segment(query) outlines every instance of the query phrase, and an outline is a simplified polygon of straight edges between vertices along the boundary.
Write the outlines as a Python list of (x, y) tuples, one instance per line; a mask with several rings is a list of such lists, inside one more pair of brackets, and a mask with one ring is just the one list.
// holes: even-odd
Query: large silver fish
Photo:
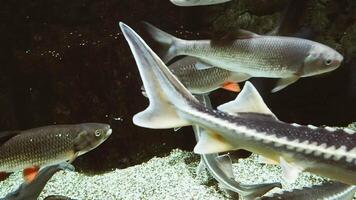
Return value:
[(322, 184), (309, 187), (304, 187), (300, 189), (296, 189), (288, 191), (284, 191), (280, 193), (276, 193), (263, 197), (257, 199), (260, 200), (352, 200), (355, 194), (356, 190), (356, 186), (352, 186), (337, 182), (329, 181), (331, 182), (326, 182)]
[(263, 156), (280, 164), (283, 171), (283, 177), (288, 181), (293, 182), (301, 171), (307, 171), (351, 185), (356, 185), (356, 136), (355, 131), (348, 129), (339, 129), (328, 127), (321, 128), (310, 125), (306, 126), (295, 124), (289, 124), (278, 120), (265, 104), (257, 91), (251, 83), (247, 82), (236, 100), (218, 107), (218, 111), (203, 106), (178, 80), (170, 71), (164, 63), (138, 35), (127, 25), (120, 23), (121, 28), (130, 46), (136, 62), (149, 99), (149, 107), (132, 117), (134, 124), (143, 127), (155, 129), (171, 128), (192, 125), (198, 125), (206, 130), (194, 149), (195, 153), (204, 154), (222, 152), (239, 149), (244, 149)]
[(232, 0), (170, 0), (172, 3), (178, 6), (195, 6), (210, 5), (223, 3), (231, 1)]
[(59, 164), (48, 166), (40, 170), (38, 174), (34, 180), (30, 183), (25, 182), (20, 185), (18, 189), (13, 192), (10, 193), (5, 196), (4, 200), (37, 200), (44, 187), (45, 187), (47, 183), (55, 173), (61, 170), (67, 170), (74, 171), (74, 166), (66, 162), (64, 162)]
[(32, 181), (35, 177), (39, 169), (39, 168), (59, 163), (70, 160), (71, 161), (77, 157), (97, 147), (109, 137), (112, 131), (108, 124), (94, 123), (82, 123), (84, 124), (64, 125), (55, 125), (42, 127), (21, 131), (16, 135), (10, 138), (0, 146), (0, 172), (12, 172), (24, 169), (24, 178), (28, 181)]
[(211, 65), (228, 70), (246, 74), (252, 77), (281, 78), (272, 92), (278, 91), (297, 81), (301, 77), (307, 77), (329, 72), (338, 68), (343, 60), (343, 56), (333, 49), (325, 45), (312, 41), (300, 38), (276, 36), (265, 36), (242, 30), (232, 39), (223, 39), (218, 41), (206, 40), (185, 40), (177, 38), (157, 28), (150, 24), (145, 23), (146, 28), (153, 38), (163, 46), (160, 54), (165, 62), (166, 62), (179, 55), (186, 55), (198, 58), (202, 61)]

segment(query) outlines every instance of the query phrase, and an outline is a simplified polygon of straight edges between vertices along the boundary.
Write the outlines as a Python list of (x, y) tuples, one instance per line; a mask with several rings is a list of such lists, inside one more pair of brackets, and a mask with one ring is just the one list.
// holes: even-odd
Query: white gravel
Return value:
[[(146, 163), (124, 169), (119, 169), (100, 175), (88, 176), (75, 172), (62, 171), (54, 175), (45, 188), (41, 195), (41, 199), (49, 195), (64, 195), (76, 199), (103, 199), (107, 200), (116, 199), (126, 199), (130, 200), (143, 199), (200, 199), (207, 200), (230, 199), (217, 185), (207, 173), (203, 173), (198, 176), (195, 173), (195, 169), (199, 161), (199, 157), (189, 152), (182, 151), (177, 149), (172, 151), (169, 156), (161, 158), (153, 158)], [(279, 167), (270, 165), (260, 164), (256, 155), (246, 159), (240, 159), (239, 162), (234, 164), (234, 173), (237, 179), (244, 183), (257, 183), (281, 181), (281, 171)], [(282, 182), (285, 189), (312, 185), (321, 183), (323, 179), (308, 173), (303, 173), (294, 184), (290, 185)], [(9, 192), (17, 188), (22, 180), (21, 173), (15, 173), (6, 180), (0, 183), (0, 197), (4, 196)]]

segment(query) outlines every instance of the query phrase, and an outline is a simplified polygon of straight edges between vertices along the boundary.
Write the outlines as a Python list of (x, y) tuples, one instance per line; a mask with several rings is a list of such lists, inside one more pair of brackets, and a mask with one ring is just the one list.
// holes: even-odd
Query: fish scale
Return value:
[[(266, 71), (279, 71), (279, 74), (286, 72), (286, 66), (294, 66), (301, 63), (298, 63), (306, 57), (311, 47), (310, 42), (304, 42), (283, 37), (260, 37), (249, 39), (242, 39), (234, 41), (231, 45), (223, 46), (215, 45), (209, 41), (201, 41), (198, 43), (195, 41), (184, 41), (183, 47), (177, 51), (177, 55), (186, 55), (195, 56), (216, 66), (229, 70), (237, 71), (247, 73), (252, 71), (249, 70)], [(293, 51), (288, 50), (293, 47)], [(225, 65), (227, 61), (230, 65)], [(214, 60), (210, 59), (214, 56)]]
[[(76, 156), (80, 155), (89, 151), (97, 146), (107, 139), (111, 132), (110, 126), (106, 124), (92, 123), (83, 123), (85, 124), (63, 125), (55, 125), (36, 128), (22, 131), (4, 142), (0, 147), (0, 172), (11, 172), (35, 166), (42, 167), (73, 159)], [(101, 131), (101, 134), (97, 136), (95, 134), (96, 131)]]
[[(42, 131), (36, 131), (32, 132), (31, 130), (13, 138), (9, 141), (0, 147), (0, 160), (1, 162), (0, 171), (9, 171), (9, 169), (22, 169), (29, 166), (40, 166), (47, 162), (48, 159), (53, 161), (60, 160), (72, 151), (73, 140), (78, 134), (69, 134), (59, 129), (60, 130)], [(22, 166), (18, 165), (18, 163), (22, 163)]]
[(184, 68), (180, 69), (178, 67), (174, 68), (172, 67), (170, 68), (173, 74), (174, 74), (181, 80), (183, 84), (188, 86), (191, 88), (195, 88), (210, 87), (214, 85), (218, 86), (222, 84), (226, 81), (228, 80), (231, 75), (231, 72), (221, 69), (217, 68), (213, 68), (198, 70), (195, 66), (191, 65), (189, 65)]
[(236, 83), (243, 81), (250, 77), (242, 73), (238, 73), (215, 67), (206, 64), (195, 58), (191, 57), (185, 57), (171, 64), (169, 67), (171, 71), (192, 93), (197, 94), (207, 93), (219, 88), (219, 87), (223, 87), (227, 84)]

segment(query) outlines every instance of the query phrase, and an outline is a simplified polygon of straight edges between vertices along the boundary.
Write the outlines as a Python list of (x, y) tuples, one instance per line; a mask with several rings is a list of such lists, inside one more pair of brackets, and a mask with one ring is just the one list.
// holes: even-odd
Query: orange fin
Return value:
[(24, 180), (28, 183), (32, 182), (36, 177), (38, 173), (39, 169), (39, 167), (35, 166), (33, 167), (27, 168), (23, 170), (23, 176)]
[(229, 91), (236, 92), (240, 92), (241, 90), (238, 84), (239, 83), (231, 82), (227, 82), (223, 84), (222, 88)]
[(9, 177), (10, 173), (4, 172), (0, 172), (0, 181), (1, 181), (5, 180)]

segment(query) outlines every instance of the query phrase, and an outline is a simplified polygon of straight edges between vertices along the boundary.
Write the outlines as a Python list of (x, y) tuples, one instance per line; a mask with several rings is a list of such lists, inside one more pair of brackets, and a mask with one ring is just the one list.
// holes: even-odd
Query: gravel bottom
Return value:
[[(195, 172), (196, 167), (200, 158), (192, 153), (176, 149), (172, 151), (170, 155), (166, 157), (160, 158), (155, 157), (146, 163), (124, 169), (118, 169), (101, 175), (87, 176), (76, 172), (64, 171), (56, 173), (48, 183), (41, 194), (40, 199), (50, 195), (64, 195), (76, 199), (104, 199), (108, 200), (115, 199), (175, 199), (200, 199), (204, 200), (208, 199), (216, 200), (229, 199), (229, 196), (219, 188), (215, 181), (205, 172), (197, 176)], [(245, 183), (282, 182), (284, 189), (288, 189), (322, 183), (325, 179), (319, 177), (308, 173), (302, 173), (298, 178), (296, 182), (290, 185), (285, 182), (281, 179), (281, 171), (280, 167), (271, 165), (260, 164), (256, 155), (252, 155), (249, 159), (241, 159), (233, 165), (234, 174), (239, 181)], [(21, 172), (12, 174), (7, 180), (0, 183), (0, 197), (4, 196), (9, 192), (14, 190), (22, 183)], [(274, 189), (273, 192), (279, 191), (281, 189)]]

